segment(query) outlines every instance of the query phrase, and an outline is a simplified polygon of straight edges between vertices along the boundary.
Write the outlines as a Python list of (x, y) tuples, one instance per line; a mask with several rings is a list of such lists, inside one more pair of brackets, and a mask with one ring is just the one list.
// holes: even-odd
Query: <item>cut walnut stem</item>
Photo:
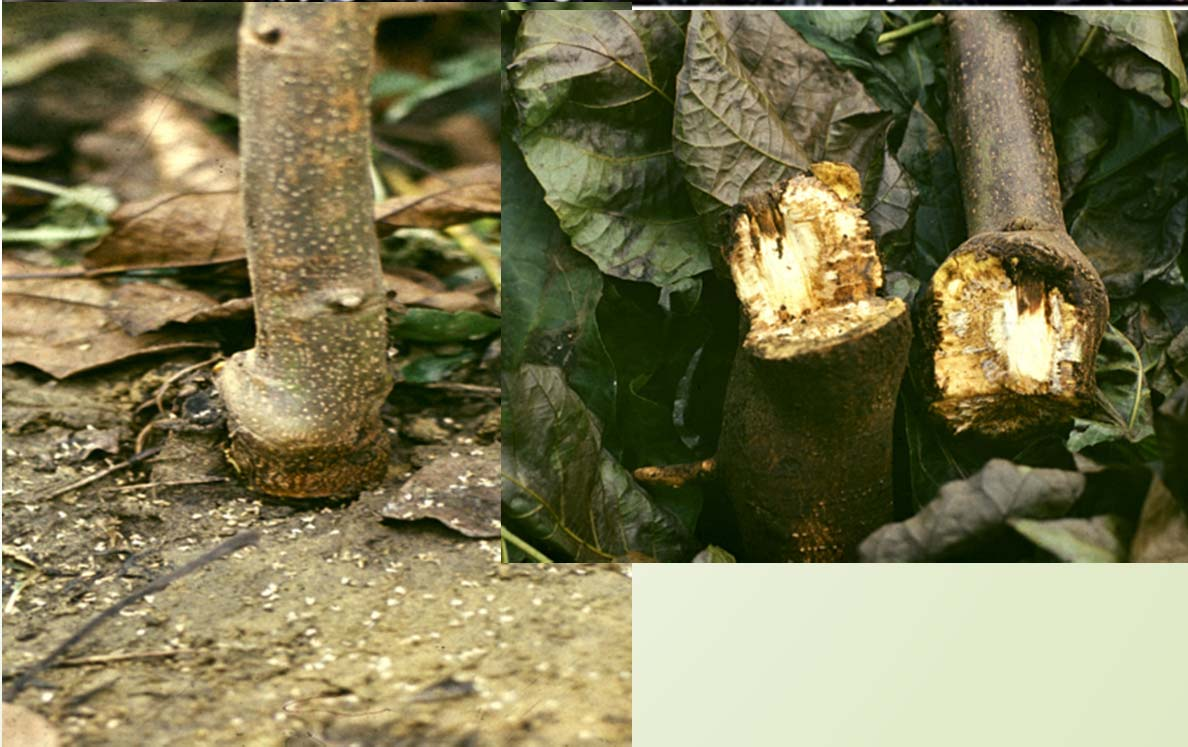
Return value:
[(1055, 154), (1035, 28), (1024, 15), (1005, 11), (952, 11), (947, 14), (950, 91), (950, 132), (956, 154), (970, 237), (941, 264), (922, 296), (918, 321), (921, 343), (921, 379), (932, 410), (955, 432), (967, 431), (987, 436), (1014, 436), (1066, 422), (1092, 398), (1095, 389), (1094, 362), (1108, 313), (1108, 301), (1100, 276), (1068, 235), (1063, 220)]
[(230, 458), (253, 490), (284, 497), (346, 496), (380, 480), (386, 471), (389, 443), (378, 413), (393, 383), (386, 364), (387, 332), (378, 242), (372, 220), (368, 91), (376, 17), (374, 6), (350, 4), (300, 5), (246, 4), (240, 34), (240, 116), (243, 210), (257, 330), (255, 348), (237, 354), (218, 369), (218, 385), (227, 407), (231, 435)]
[(678, 485), (713, 475), (730, 498), (738, 522), (744, 559), (767, 561), (828, 561), (852, 558), (861, 539), (892, 517), (892, 430), (896, 397), (905, 367), (912, 333), (904, 301), (881, 296), (882, 268), (869, 227), (856, 203), (861, 191), (854, 169), (840, 164), (816, 164), (813, 176), (797, 176), (737, 207), (733, 221), (733, 237), (724, 254), (743, 310), (745, 339), (738, 349), (728, 383), (717, 457), (694, 465), (636, 470), (636, 477), (649, 484)]

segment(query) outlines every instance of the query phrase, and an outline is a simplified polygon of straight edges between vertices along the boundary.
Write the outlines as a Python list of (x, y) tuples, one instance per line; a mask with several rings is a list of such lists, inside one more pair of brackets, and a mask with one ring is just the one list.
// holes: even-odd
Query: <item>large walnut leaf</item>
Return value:
[(508, 70), (520, 121), (519, 141), (527, 164), (544, 189), (546, 199), (577, 250), (592, 258), (603, 273), (666, 286), (709, 269), (709, 249), (699, 230), (672, 147), (673, 90), (683, 42), (686, 12), (630, 12), (606, 11), (569, 14), (535, 10), (526, 14), (520, 27), (515, 57)]
[(3, 261), (3, 365), (21, 363), (35, 367), (59, 379), (140, 356), (198, 348), (218, 348), (217, 343), (189, 332), (130, 334), (113, 317), (113, 300), (116, 290), (98, 280), (86, 278), (45, 276), (42, 268), (13, 259)]
[(873, 532), (859, 547), (860, 559), (869, 562), (905, 562), (942, 559), (1002, 528), (1013, 518), (1054, 518), (1063, 516), (1081, 495), (1085, 485), (1085, 476), (1077, 472), (1019, 466), (1003, 459), (992, 459), (977, 473), (966, 480), (954, 481), (943, 485), (938, 496), (913, 517), (903, 522), (889, 524)]
[(603, 423), (614, 420), (615, 394), (613, 365), (603, 343), (596, 314), (603, 294), (603, 276), (588, 258), (573, 250), (553, 213), (544, 202), (542, 191), (507, 132), (503, 133), (503, 168), (506, 182), (502, 197), (507, 208), (502, 227), (504, 241), (517, 248), (503, 257), (503, 317), (502, 338), (504, 365), (512, 370), (525, 363), (555, 365), (564, 369), (571, 385)]
[(1167, 10), (1131, 10), (1123, 11), (1103, 10), (1066, 10), (1060, 11), (1074, 15), (1090, 25), (1104, 29), (1115, 37), (1132, 46), (1144, 55), (1163, 66), (1178, 84), (1181, 105), (1188, 106), (1188, 73), (1179, 49), (1175, 24), (1171, 12)]
[(883, 141), (889, 119), (852, 74), (837, 67), (824, 53), (809, 45), (773, 11), (706, 11), (695, 13), (688, 27), (684, 65), (678, 78), (673, 138), (675, 153), (685, 167), (685, 176), (694, 191), (694, 205), (700, 213), (715, 213), (740, 202), (744, 197), (769, 189), (773, 183), (822, 159), (852, 164), (865, 179), (869, 166), (882, 166)]
[(505, 402), (502, 459), (503, 468), (502, 523), (552, 555), (578, 561), (607, 561), (631, 551), (641, 552), (661, 560), (679, 560), (691, 553), (688, 530), (674, 517), (658, 508), (630, 475), (602, 446), (601, 426), (566, 382), (560, 368), (527, 364), (504, 378)]
[(1097, 409), (1087, 417), (1076, 419), (1066, 442), (1070, 451), (1077, 452), (1090, 446), (1109, 441), (1124, 439), (1135, 444), (1154, 434), (1153, 416), (1149, 383), (1146, 378), (1142, 357), (1131, 341), (1113, 325), (1108, 325), (1102, 340), (1096, 363), (1097, 391), (1096, 401)]

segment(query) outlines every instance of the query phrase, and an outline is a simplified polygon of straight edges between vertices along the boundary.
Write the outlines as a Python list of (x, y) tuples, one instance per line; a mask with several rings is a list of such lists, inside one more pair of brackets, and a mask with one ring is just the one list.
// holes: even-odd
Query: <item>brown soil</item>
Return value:
[[(235, 551), (122, 611), (87, 636), (15, 698), (50, 719), (68, 745), (226, 745), (310, 747), (317, 745), (511, 745), (630, 744), (630, 571), (616, 566), (500, 566), (498, 541), (468, 539), (433, 521), (382, 522), (377, 502), (368, 497), (340, 504), (275, 502), (248, 494), (232, 477), (228, 482), (114, 490), (131, 484), (230, 477), (219, 450), (223, 432), (217, 428), (171, 431), (167, 448), (142, 467), (122, 470), (77, 490), (47, 499), (52, 490), (126, 459), (147, 415), (133, 413), (170, 374), (201, 360), (201, 356), (130, 364), (59, 383), (24, 368), (4, 370), (4, 672), (5, 686), (110, 605), (246, 529), (259, 533), (258, 545)], [(385, 414), (395, 448), (384, 492), (390, 495), (435, 454), (453, 448), (498, 459), (498, 403), (447, 392), (395, 393)], [(121, 437), (119, 454), (98, 453), (72, 463), (95, 432), (111, 430)], [(207, 373), (201, 371), (180, 387), (202, 391)], [(429, 443), (413, 444), (400, 430)]]

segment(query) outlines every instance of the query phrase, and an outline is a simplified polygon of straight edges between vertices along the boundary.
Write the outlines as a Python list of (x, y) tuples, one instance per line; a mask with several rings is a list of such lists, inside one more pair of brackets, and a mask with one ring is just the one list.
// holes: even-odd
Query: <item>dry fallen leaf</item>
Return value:
[(175, 334), (157, 333), (137, 336), (129, 335), (107, 315), (113, 291), (99, 280), (76, 278), (9, 279), (14, 275), (37, 273), (45, 269), (15, 260), (5, 259), (3, 263), (3, 364), (24, 363), (35, 367), (57, 378), (63, 378), (112, 363), (147, 354), (194, 348), (215, 348), (216, 343)]
[(369, 498), (384, 518), (399, 520), (435, 519), (468, 537), (494, 537), (500, 534), (499, 452), (483, 447), (469, 447), (466, 451), (444, 449), (438, 458), (423, 467), (399, 488), (386, 487), (370, 493)]
[(75, 138), (75, 148), (82, 157), (83, 170), (78, 181), (111, 187), (123, 200), (141, 200), (167, 193), (187, 193), (234, 192), (238, 185), (238, 157), (234, 150), (208, 128), (192, 107), (153, 91), (141, 95), (121, 116), (105, 124), (103, 129), (85, 133)]
[[(134, 269), (196, 267), (241, 260), (246, 257), (240, 200), (235, 189), (225, 191), (161, 195), (150, 199), (124, 204), (111, 215), (113, 231), (85, 255), (83, 262), (88, 269), (116, 272)], [(375, 215), (382, 231), (402, 227), (441, 228), (500, 213), (500, 177), (497, 165), (490, 165), (452, 172), (450, 185), (436, 185), (432, 191), (418, 196), (397, 197), (375, 205)]]
[(203, 266), (241, 260), (245, 257), (242, 213), (238, 194), (234, 190), (214, 193), (171, 194), (123, 205), (111, 215), (113, 231), (84, 256), (83, 265), (89, 269), (101, 269), (111, 272), (133, 269)]
[(418, 306), (452, 312), (463, 311), (490, 311), (489, 304), (485, 303), (477, 294), (463, 290), (449, 290), (437, 279), (432, 277), (426, 278), (420, 273), (401, 271), (390, 271), (384, 273), (385, 288), (395, 294), (394, 300), (398, 305), (409, 306)]
[(221, 304), (215, 299), (207, 295), (193, 290), (174, 288), (147, 282), (135, 282), (121, 285), (113, 292), (108, 308), (108, 316), (130, 335), (138, 335), (159, 329), (172, 322), (182, 323), (214, 321), (251, 316), (251, 299), (235, 299)]
[(447, 143), (458, 163), (473, 164), (500, 160), (500, 144), (498, 140), (498, 133), (489, 126), (484, 118), (472, 112), (463, 111), (441, 119), (436, 125), (438, 135)]
[(375, 217), (382, 234), (401, 227), (442, 228), (472, 221), (482, 217), (501, 214), (501, 172), (498, 164), (485, 164), (480, 166), (457, 170), (427, 179), (421, 185), (425, 190), (421, 195), (393, 197), (376, 205)]

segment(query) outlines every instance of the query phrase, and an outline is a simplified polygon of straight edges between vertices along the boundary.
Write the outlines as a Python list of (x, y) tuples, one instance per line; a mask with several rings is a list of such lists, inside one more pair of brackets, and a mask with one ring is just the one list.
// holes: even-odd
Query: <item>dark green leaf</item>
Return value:
[[(1166, 10), (1065, 10), (1061, 12), (1073, 14), (1087, 23), (1103, 29), (1161, 65), (1178, 81), (1181, 92), (1188, 92), (1188, 77), (1179, 49), (1175, 26), (1170, 12)], [(1181, 103), (1188, 107), (1188, 97), (1182, 97)]]
[(404, 364), (400, 369), (403, 380), (408, 383), (415, 384), (421, 384), (434, 383), (443, 380), (467, 363), (476, 360), (478, 356), (474, 351), (466, 351), (453, 355), (421, 355)]
[(893, 269), (907, 269), (923, 280), (929, 278), (938, 265), (966, 238), (960, 186), (951, 147), (947, 138), (923, 109), (918, 105), (911, 110), (897, 156), (898, 161), (915, 182), (919, 194), (914, 223), (914, 243), (911, 255)]
[(386, 69), (377, 72), (372, 79), (370, 87), (370, 92), (373, 99), (381, 99), (396, 96), (406, 95), (425, 85), (427, 79), (420, 75), (407, 71), (391, 69)]
[(1131, 96), (1121, 96), (1120, 121), (1113, 144), (1102, 153), (1070, 202), (1065, 215), (1070, 233), (1101, 274), (1112, 299), (1135, 296), (1142, 284), (1165, 271), (1177, 259), (1184, 244), (1182, 203), (1188, 196), (1188, 155), (1176, 115)]
[(920, 561), (942, 559), (1004, 527), (1009, 518), (1050, 518), (1063, 516), (1083, 492), (1085, 477), (1078, 472), (1022, 467), (1000, 459), (988, 461), (980, 472), (963, 481), (950, 482), (942, 487), (939, 495), (915, 516), (903, 522), (886, 525), (869, 536), (859, 547), (860, 558), (867, 562)]
[(504, 364), (512, 370), (525, 363), (556, 365), (565, 370), (570, 384), (602, 422), (614, 422), (616, 393), (613, 365), (604, 347), (595, 314), (602, 295), (603, 277), (591, 261), (572, 249), (553, 212), (545, 205), (542, 191), (505, 128), (502, 138), (503, 198), (503, 243), (515, 249), (506, 253), (503, 260), (503, 302), (504, 322), (502, 333)]
[(48, 205), (38, 225), (30, 228), (3, 227), (3, 237), (4, 241), (36, 243), (48, 246), (58, 246), (70, 242), (87, 241), (103, 237), (109, 230), (109, 215), (119, 207), (119, 202), (112, 190), (106, 187), (86, 184), (73, 187), (64, 187), (37, 179), (14, 175), (4, 175), (5, 186), (22, 187), (35, 191), (54, 195)]
[(410, 308), (405, 312), (390, 319), (390, 336), (394, 339), (400, 339), (425, 342), (455, 342), (479, 340), (498, 332), (500, 328), (500, 319), (471, 311), (451, 312), (425, 308)]
[(504, 378), (505, 410), (503, 424), (503, 522), (528, 541), (556, 556), (578, 561), (605, 561), (631, 551), (644, 553), (663, 561), (683, 559), (691, 552), (689, 529), (655, 505), (629, 474), (602, 446), (602, 427), (566, 383), (560, 368), (527, 364)]
[(911, 504), (900, 509), (914, 513), (934, 499), (942, 486), (955, 480), (961, 480), (974, 473), (985, 461), (985, 457), (974, 450), (961, 448), (945, 430), (943, 425), (928, 417), (919, 400), (920, 396), (914, 387), (906, 387), (901, 393), (901, 402), (910, 470)]
[(1069, 79), (1077, 65), (1081, 62), (1102, 30), (1089, 24), (1078, 16), (1071, 14), (1053, 14), (1044, 18), (1047, 22), (1040, 25), (1040, 30), (1044, 52), (1044, 63), (1043, 67), (1046, 91), (1051, 98), (1058, 98), (1070, 88), (1076, 88), (1076, 83), (1069, 84)]
[(1013, 528), (1037, 546), (1064, 562), (1120, 562), (1125, 560), (1127, 555), (1127, 540), (1132, 527), (1121, 517), (1110, 515), (1088, 518), (1074, 518), (1047, 520), (1013, 518), (1007, 521)]
[(823, 33), (834, 39), (844, 42), (853, 40), (859, 34), (869, 25), (873, 23), (879, 23), (879, 16), (877, 12), (868, 10), (819, 10), (807, 15), (809, 22)]
[(1140, 164), (1141, 160), (1173, 139), (1184, 139), (1179, 120), (1173, 111), (1160, 108), (1140, 98), (1122, 95), (1116, 98), (1119, 119), (1118, 128), (1110, 145), (1103, 153), (1099, 161), (1086, 178), (1086, 187), (1105, 181), (1128, 168)]
[[(1115, 299), (1111, 304), (1111, 317), (1114, 323), (1135, 345), (1143, 361), (1144, 369), (1155, 402), (1171, 397), (1184, 377), (1183, 372), (1177, 373), (1177, 366), (1183, 368), (1183, 351), (1176, 343), (1177, 334), (1183, 331), (1188, 320), (1188, 289), (1184, 283), (1178, 267), (1173, 263), (1162, 274), (1143, 285), (1135, 299)], [(1182, 233), (1184, 229), (1184, 221), (1188, 221), (1188, 197), (1172, 211), (1181, 221), (1177, 229)], [(1187, 334), (1181, 344), (1188, 339)]]
[[(885, 109), (904, 116), (916, 103), (925, 104), (928, 111), (933, 112), (934, 86), (942, 80), (944, 72), (943, 32), (939, 28), (926, 30), (888, 46), (877, 45), (877, 36), (886, 28), (874, 19), (855, 38), (845, 39), (822, 30), (815, 20), (820, 11), (780, 11), (782, 18), (802, 35), (806, 41), (829, 56), (834, 63), (854, 73), (872, 97)], [(935, 15), (935, 11), (922, 10), (903, 13), (903, 24), (914, 22)]]
[[(1046, 19), (1045, 30), (1048, 51), (1045, 63), (1045, 75), (1051, 97), (1071, 92), (1079, 86), (1070, 74), (1075, 77), (1078, 64), (1082, 62), (1088, 63), (1079, 70), (1094, 69), (1120, 89), (1134, 91), (1148, 97), (1163, 107), (1171, 106), (1172, 100), (1166, 90), (1164, 67), (1103, 27), (1089, 24), (1080, 13), (1074, 15), (1055, 15)], [(1081, 91), (1082, 98), (1091, 98)]]
[(109, 187), (84, 184), (70, 188), (55, 196), (47, 208), (48, 222), (60, 227), (80, 228), (85, 226), (106, 225), (106, 218), (119, 207), (119, 200)]
[(372, 81), (371, 89), (373, 98), (397, 98), (384, 112), (384, 120), (388, 122), (398, 122), (406, 117), (422, 104), (433, 99), (459, 90), (488, 78), (494, 78), (499, 62), (499, 50), (492, 46), (482, 45), (469, 50), (455, 57), (435, 63), (432, 76), (425, 77), (398, 70), (385, 70), (378, 73)]
[(910, 308), (914, 301), (915, 297), (921, 286), (921, 282), (915, 277), (905, 272), (892, 271), (885, 274), (884, 282), (884, 291), (887, 296), (903, 299)]
[[(711, 455), (721, 417), (721, 406), (727, 373), (735, 350), (736, 317), (732, 289), (710, 278), (682, 292), (662, 292), (644, 285), (617, 281), (607, 282), (598, 314), (600, 329), (614, 364), (619, 390), (618, 419), (608, 434), (608, 447), (631, 467), (694, 461)], [(690, 430), (710, 435), (707, 441), (686, 438)]]
[(1073, 195), (1098, 158), (1109, 145), (1115, 125), (1115, 107), (1102, 107), (1101, 101), (1116, 98), (1116, 93), (1107, 81), (1093, 71), (1081, 67), (1072, 77), (1069, 84), (1053, 97), (1051, 104), (1054, 136), (1062, 195)]
[(709, 247), (702, 236), (672, 149), (672, 112), (676, 70), (680, 64), (687, 14), (669, 11), (562, 14), (545, 11), (527, 12), (520, 27), (516, 56), (509, 72), (521, 123), (519, 140), (526, 162), (544, 189), (546, 202), (552, 207), (576, 249), (590, 257), (603, 272), (619, 277), (668, 286), (710, 268)]
[(827, 56), (807, 43), (771, 11), (707, 11), (695, 13), (688, 27), (684, 65), (678, 77), (673, 139), (676, 156), (685, 167), (685, 176), (693, 191), (694, 206), (702, 215), (719, 212), (771, 186), (782, 178), (823, 159), (853, 164), (863, 176), (873, 161), (880, 159), (888, 119), (854, 76), (836, 67)]
[(888, 149), (884, 152), (880, 167), (868, 171), (863, 180), (864, 196), (862, 204), (882, 256), (886, 257), (899, 252), (892, 245), (892, 236), (907, 226), (911, 218), (917, 194), (914, 182)]
[(1150, 394), (1141, 357), (1131, 341), (1111, 324), (1103, 337), (1096, 364), (1098, 390), (1096, 414), (1091, 418), (1078, 418), (1067, 440), (1069, 450), (1075, 452), (1103, 442), (1123, 439), (1134, 444), (1154, 434)]

